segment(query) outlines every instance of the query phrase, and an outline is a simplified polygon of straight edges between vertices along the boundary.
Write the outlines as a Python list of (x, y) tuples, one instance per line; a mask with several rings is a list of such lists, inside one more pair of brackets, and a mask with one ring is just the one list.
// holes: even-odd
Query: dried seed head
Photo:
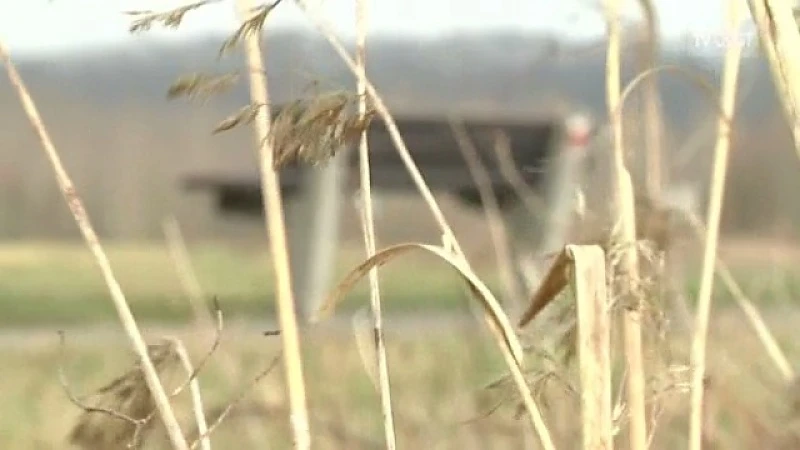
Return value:
[[(154, 423), (152, 419), (156, 408), (139, 363), (136, 363), (131, 369), (93, 394), (87, 402), (87, 406), (115, 412), (118, 416), (99, 411), (86, 410), (79, 417), (68, 438), (70, 443), (86, 450), (126, 450), (143, 448), (143, 435), (151, 430)], [(171, 379), (179, 374), (181, 366), (177, 351), (171, 342), (166, 341), (148, 346), (148, 352), (157, 372), (162, 380)]]
[(315, 165), (327, 162), (342, 148), (353, 144), (370, 123), (375, 112), (369, 111), (364, 117), (358, 116), (356, 109), (358, 96), (344, 91), (337, 91), (320, 95), (314, 98), (294, 101), (284, 107), (276, 118), (271, 131), (275, 155), (273, 166), (277, 169), (290, 165), (300, 163)]

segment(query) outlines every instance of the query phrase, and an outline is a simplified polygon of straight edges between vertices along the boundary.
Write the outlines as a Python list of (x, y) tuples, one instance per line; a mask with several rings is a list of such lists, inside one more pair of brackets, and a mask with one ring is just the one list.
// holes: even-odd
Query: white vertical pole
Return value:
[(563, 134), (558, 141), (557, 148), (552, 150), (552, 159), (545, 166), (543, 192), (537, 192), (544, 200), (545, 211), (530, 211), (528, 205), (532, 202), (521, 201), (506, 214), (517, 255), (517, 262), (523, 283), (530, 293), (538, 287), (540, 273), (544, 268), (540, 267), (540, 256), (555, 251), (566, 244), (576, 206), (577, 193), (584, 174), (584, 163), (592, 131), (592, 122), (588, 116), (581, 114), (574, 114), (567, 117), (564, 123)]
[(346, 168), (346, 160), (341, 153), (330, 160), (325, 167), (303, 168), (300, 192), (290, 200), (288, 217), (289, 227), (288, 231), (292, 271), (295, 278), (295, 291), (298, 315), (303, 322), (307, 321), (314, 309), (318, 307), (331, 284), (337, 261), (336, 257), (340, 239), (341, 206), (343, 194), (342, 183)]

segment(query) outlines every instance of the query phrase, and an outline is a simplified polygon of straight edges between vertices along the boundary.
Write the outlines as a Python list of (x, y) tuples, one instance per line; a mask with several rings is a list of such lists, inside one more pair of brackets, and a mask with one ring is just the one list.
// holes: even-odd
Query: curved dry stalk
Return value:
[(422, 250), (439, 258), (455, 269), (467, 284), (473, 296), (478, 300), (486, 313), (489, 327), (498, 343), (504, 358), (523, 398), (523, 402), (530, 417), (533, 428), (538, 434), (543, 446), (549, 450), (554, 448), (551, 436), (540, 412), (532, 396), (530, 388), (527, 384), (522, 371), (523, 349), (508, 319), (493, 294), (469, 267), (465, 261), (442, 247), (417, 243), (404, 243), (385, 248), (353, 269), (335, 288), (316, 312), (312, 320), (317, 321), (332, 314), (337, 305), (370, 270), (381, 266), (396, 258), (413, 250)]
[(800, 36), (798, 32), (798, 26), (793, 17), (790, 2), (783, 0), (748, 0), (751, 15), (757, 27), (762, 49), (766, 54), (771, 71), (773, 81), (778, 91), (778, 96), (792, 131), (796, 152), (800, 157)]
[[(388, 450), (396, 449), (396, 436), (391, 398), (391, 390), (382, 319), (380, 288), (377, 269), (369, 270), (370, 304), (373, 318), (375, 354), (377, 366), (377, 375), (384, 426), (385, 441)], [(359, 157), (362, 213), (360, 217), (363, 223), (364, 235), (367, 257), (372, 257), (376, 252), (376, 238), (374, 226), (374, 218), (371, 189), (371, 181), (368, 140), (366, 130), (360, 132)], [(366, 74), (366, 68), (367, 0), (356, 0), (356, 61), (358, 66), (357, 87), (359, 97), (358, 112), (361, 120), (365, 120), (367, 112), (367, 98), (365, 94)]]
[[(255, 124), (255, 142), (258, 148), (262, 195), (266, 226), (270, 243), (270, 251), (276, 282), (276, 296), (283, 349), (284, 367), (291, 413), (290, 420), (295, 448), (305, 450), (311, 448), (311, 441), (307, 407), (306, 390), (304, 382), (299, 335), (288, 252), (286, 229), (278, 174), (274, 166), (273, 139), (270, 132), (271, 124), (270, 116), (266, 108), (258, 108)], [(251, 101), (260, 105), (269, 105), (267, 80), (259, 36), (257, 32), (248, 32), (245, 37), (247, 66), (255, 69), (249, 72)], [(249, 0), (238, 0), (237, 4), (243, 24), (248, 22)]]
[(613, 172), (616, 183), (615, 192), (615, 206), (617, 218), (621, 227), (621, 239), (629, 247), (622, 255), (621, 265), (622, 277), (617, 277), (620, 298), (624, 298), (630, 303), (623, 313), (623, 327), (626, 368), (628, 372), (626, 393), (630, 423), (629, 428), (630, 447), (634, 450), (645, 450), (647, 443), (647, 436), (644, 365), (642, 352), (641, 309), (641, 299), (632, 288), (639, 280), (638, 256), (636, 246), (632, 245), (636, 240), (636, 230), (633, 189), (630, 174), (626, 167), (623, 145), (622, 123), (620, 89), (620, 29), (619, 18), (621, 0), (606, 0), (606, 17), (608, 32), (608, 45), (606, 67), (606, 83), (607, 104), (612, 127), (612, 140), (614, 148)]
[(166, 428), (172, 447), (177, 450), (187, 450), (187, 444), (163, 386), (160, 381), (154, 365), (147, 352), (147, 347), (119, 283), (116, 278), (107, 256), (92, 225), (81, 199), (44, 125), (37, 108), (14, 65), (4, 45), (0, 41), (0, 58), (5, 66), (12, 85), (15, 89), (25, 112), (51, 164), (60, 189), (87, 246), (99, 267), (109, 291), (119, 318), (135, 352), (141, 360), (146, 382), (154, 397), (158, 410)]
[[(734, 112), (737, 83), (742, 49), (740, 43), (734, 40), (729, 45), (725, 55), (721, 97), (720, 102), (724, 115), (719, 121), (718, 135), (715, 147), (710, 196), (708, 207), (708, 223), (703, 255), (701, 283), (698, 295), (698, 306), (691, 349), (691, 408), (688, 450), (700, 450), (702, 446), (703, 406), (706, 348), (718, 239), (730, 144), (731, 122)], [(728, 32), (733, 33), (741, 22), (741, 12), (739, 3), (731, 0), (728, 4)]]
[(717, 119), (725, 119), (724, 113), (719, 101), (720, 95), (711, 82), (698, 71), (686, 68), (676, 65), (665, 64), (641, 72), (629, 82), (621, 93), (619, 105), (617, 110), (615, 110), (615, 114), (622, 114), (623, 107), (628, 97), (641, 83), (650, 78), (663, 72), (671, 72), (682, 76), (700, 89), (704, 93), (708, 96), (712, 106), (717, 114)]

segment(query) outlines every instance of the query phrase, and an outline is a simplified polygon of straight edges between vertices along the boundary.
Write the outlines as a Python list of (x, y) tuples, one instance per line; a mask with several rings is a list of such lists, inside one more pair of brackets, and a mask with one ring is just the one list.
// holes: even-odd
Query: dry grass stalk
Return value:
[[(366, 79), (367, 0), (356, 0), (356, 61), (359, 68), (357, 79), (357, 87), (359, 95), (358, 116), (356, 123), (363, 125), (359, 132), (360, 136), (359, 149), (362, 218), (367, 258), (373, 257), (376, 252), (376, 239), (371, 189), (371, 181), (368, 140), (365, 128), (374, 112), (368, 109), (365, 85)], [(396, 449), (396, 435), (392, 408), (391, 391), (381, 308), (380, 288), (377, 267), (369, 270), (370, 301), (374, 330), (375, 359), (383, 418), (385, 439), (387, 449), (392, 450)]]
[(447, 263), (456, 270), (467, 285), (473, 297), (480, 302), (484, 310), (492, 319), (486, 322), (498, 342), (505, 361), (510, 370), (517, 388), (522, 396), (525, 409), (528, 413), (532, 425), (545, 449), (550, 450), (555, 448), (549, 431), (535, 402), (522, 370), (523, 349), (507, 317), (492, 293), (460, 256), (454, 255), (451, 248), (415, 243), (396, 244), (385, 248), (353, 269), (335, 288), (314, 315), (314, 320), (319, 320), (333, 313), (337, 305), (370, 270), (386, 264), (390, 261), (412, 250), (422, 250), (437, 257)]
[[(703, 399), (707, 340), (719, 230), (730, 144), (731, 123), (735, 105), (736, 91), (741, 55), (741, 43), (734, 39), (729, 45), (725, 55), (720, 103), (723, 114), (719, 121), (711, 181), (711, 189), (707, 217), (708, 222), (703, 255), (702, 271), (691, 351), (692, 376), (691, 381), (691, 408), (688, 450), (700, 450), (702, 446), (703, 408)], [(741, 12), (739, 3), (731, 0), (728, 4), (728, 33), (734, 34), (741, 22)]]
[(197, 378), (197, 371), (193, 366), (185, 347), (181, 341), (172, 337), (169, 341), (176, 353), (187, 375), (192, 403), (192, 407), (198, 432), (202, 437), (199, 441), (201, 450), (211, 450), (211, 443), (208, 434), (208, 426), (205, 415), (201, 392)]
[[(729, 268), (721, 259), (717, 257), (716, 264), (716, 271), (726, 288), (731, 294), (752, 327), (758, 338), (761, 342), (766, 352), (787, 384), (796, 378), (796, 374), (786, 355), (782, 350), (778, 342), (753, 302), (736, 281)], [(693, 224), (698, 235), (703, 237), (708, 233), (699, 218), (692, 216), (688, 218)]]
[(796, 374), (784, 352), (781, 350), (780, 346), (753, 302), (744, 293), (729, 270), (722, 261), (718, 259), (716, 265), (718, 274), (748, 320), (765, 349), (768, 355), (775, 365), (784, 379), (788, 382), (795, 379)]
[[(464, 254), (444, 214), (411, 155), (400, 133), (395, 120), (389, 112), (382, 98), (368, 78), (367, 78), (364, 82), (364, 89), (376, 113), (380, 115), (385, 124), (390, 137), (414, 183), (443, 233), (453, 244), (458, 255), (463, 258)], [(331, 28), (318, 13), (317, 7), (306, 0), (298, 0), (297, 4), (312, 20), (318, 29), (350, 71), (358, 77), (359, 67)]]
[(501, 174), (514, 190), (516, 194), (523, 202), (529, 213), (533, 215), (542, 215), (545, 208), (544, 201), (539, 193), (534, 192), (525, 182), (513, 159), (511, 148), (510, 138), (506, 132), (502, 130), (497, 130), (494, 134), (494, 152)]
[[(202, 367), (210, 358), (213, 352), (217, 364), (222, 370), (226, 381), (236, 379), (238, 375), (236, 363), (231, 356), (218, 346), (221, 338), (223, 316), (215, 299), (216, 318), (213, 318), (205, 306), (206, 295), (200, 283), (192, 264), (184, 237), (176, 218), (170, 216), (163, 225), (167, 247), (178, 276), (181, 286), (185, 292), (192, 308), (196, 323), (200, 329), (214, 328), (216, 333), (213, 347), (198, 368)], [(255, 443), (263, 440), (263, 435), (259, 435), (261, 430), (259, 423), (252, 426), (245, 426), (245, 431), (250, 442)], [(209, 435), (216, 426), (211, 426), (205, 434)], [(247, 418), (249, 425), (256, 419)], [(202, 437), (201, 433), (195, 431), (195, 435)], [(195, 438), (196, 444), (200, 438)], [(192, 448), (196, 445), (192, 444)]]
[[(270, 136), (271, 119), (267, 108), (259, 108), (255, 125), (255, 136), (258, 147), (261, 178), (261, 186), (272, 260), (275, 274), (277, 306), (283, 347), (284, 367), (290, 407), (290, 425), (292, 430), (295, 448), (303, 450), (309, 449), (311, 445), (307, 406), (306, 389), (304, 382), (299, 335), (288, 253), (285, 222), (278, 174), (274, 166), (273, 140)], [(255, 104), (269, 105), (267, 78), (258, 34), (251, 32), (245, 35), (247, 65), (249, 69), (251, 101)], [(250, 0), (238, 0), (237, 5), (243, 21), (247, 21)]]
[(641, 299), (637, 294), (635, 287), (639, 282), (638, 257), (636, 247), (636, 230), (633, 189), (630, 174), (626, 167), (622, 139), (622, 124), (620, 86), (620, 58), (621, 48), (619, 15), (621, 2), (617, 0), (606, 0), (606, 11), (609, 40), (607, 54), (606, 76), (607, 102), (612, 127), (612, 141), (614, 149), (613, 171), (616, 184), (615, 189), (615, 213), (620, 228), (619, 238), (627, 247), (621, 258), (620, 274), (616, 288), (618, 296), (626, 302), (623, 318), (625, 357), (627, 373), (627, 403), (630, 422), (629, 427), (630, 447), (634, 450), (644, 450), (647, 445), (647, 436), (644, 365), (642, 351), (641, 308)]
[[(648, 193), (655, 198), (659, 196), (662, 187), (665, 183), (664, 165), (662, 147), (662, 123), (661, 104), (657, 80), (649, 79), (646, 85), (644, 96), (645, 148), (646, 148)], [(659, 23), (657, 14), (652, 0), (638, 0), (645, 19), (646, 27), (640, 50), (643, 70), (647, 70), (656, 67), (659, 58), (660, 44)]]
[(213, 321), (211, 316), (205, 305), (205, 294), (197, 276), (192, 266), (187, 247), (177, 219), (174, 217), (170, 217), (163, 222), (162, 227), (164, 232), (167, 248), (177, 273), (181, 285), (186, 293), (195, 318), (199, 325), (206, 326), (213, 326)]
[[(273, 370), (277, 366), (281, 359), (280, 354), (273, 358), (266, 368), (259, 373), (246, 388), (240, 390), (240, 392), (224, 406), (212, 408), (208, 415), (213, 419), (211, 424), (208, 427), (205, 433), (201, 433), (197, 429), (192, 435), (197, 435), (191, 447), (193, 450), (200, 441), (210, 436), (210, 434), (218, 428), (234, 409), (234, 408), (242, 402), (246, 394)], [(292, 413), (290, 409), (289, 413)]]
[(147, 385), (153, 395), (161, 417), (168, 432), (171, 444), (175, 450), (187, 450), (187, 444), (157, 373), (156, 369), (148, 354), (147, 347), (121, 288), (113, 272), (109, 260), (102, 247), (81, 199), (69, 175), (63, 165), (60, 157), (43, 123), (35, 104), (11, 60), (7, 50), (0, 41), (0, 58), (6, 67), (9, 78), (52, 166), (61, 191), (87, 246), (97, 262), (109, 291), (121, 322), (134, 350), (141, 361)]
[(464, 125), (451, 120), (450, 125), (459, 148), (464, 158), (471, 176), (475, 182), (486, 217), (495, 253), (495, 260), (511, 306), (516, 310), (519, 302), (524, 296), (522, 287), (515, 276), (507, 232), (489, 174), (480, 158), (474, 142), (470, 137)]
[(797, 153), (800, 158), (800, 35), (791, 7), (791, 2), (784, 0), (748, 0), (751, 15), (757, 27), (762, 49), (766, 54), (770, 67), (773, 81), (778, 91), (778, 95), (791, 128)]
[[(381, 97), (369, 80), (365, 80), (364, 88), (376, 112), (383, 120), (394, 144), (415, 185), (429, 208), (442, 231), (444, 240), (452, 249), (442, 254), (450, 261), (457, 264), (459, 270), (469, 278), (479, 281), (470, 266), (452, 230), (401, 136), (394, 119), (389, 112)], [(490, 330), (500, 346), (503, 355), (522, 391), (526, 407), (534, 423), (534, 427), (546, 448), (552, 448), (552, 439), (532, 398), (525, 395), (530, 392), (521, 373), (521, 352), (517, 353), (520, 346), (514, 333), (507, 334), (508, 319), (489, 290), (489, 297), (482, 297), (484, 308), (484, 318)], [(358, 67), (336, 35), (324, 21), (317, 15), (317, 11), (305, 0), (298, 0), (298, 4), (304, 12), (308, 14), (338, 55), (353, 73), (358, 74)], [(425, 246), (439, 251), (438, 247)]]
[(611, 409), (610, 334), (610, 309), (606, 287), (606, 271), (605, 256), (600, 246), (576, 246), (568, 245), (565, 253), (572, 261), (578, 320), (578, 353), (580, 364), (582, 416), (583, 430), (583, 449), (588, 450), (612, 450), (613, 444)]

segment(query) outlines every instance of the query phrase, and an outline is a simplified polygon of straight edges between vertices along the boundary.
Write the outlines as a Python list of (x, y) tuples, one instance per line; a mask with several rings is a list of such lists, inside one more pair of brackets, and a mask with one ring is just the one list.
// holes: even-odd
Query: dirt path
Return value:
[[(116, 323), (101, 323), (103, 324), (62, 327), (55, 325), (51, 327), (45, 326), (0, 329), (0, 348), (31, 348), (51, 346), (58, 343), (58, 330), (64, 330), (70, 342), (107, 344), (119, 342), (123, 343), (126, 338), (120, 325)], [(469, 315), (461, 313), (420, 314), (393, 315), (384, 319), (386, 334), (391, 335), (417, 336), (421, 334), (431, 335), (484, 326)], [(147, 324), (142, 327), (142, 332), (148, 337), (170, 335), (188, 339), (196, 338), (207, 339), (211, 330), (199, 330), (192, 324)], [(232, 320), (225, 324), (223, 334), (225, 338), (250, 335), (256, 337), (262, 336), (264, 331), (275, 330), (279, 327), (275, 320), (263, 321)], [(352, 333), (353, 317), (343, 315), (311, 326), (306, 331), (316, 335)], [(369, 324), (369, 316), (363, 316), (365, 323)]]
[[(61, 328), (56, 325), (0, 329), (0, 348), (34, 349), (58, 345), (58, 330), (63, 329), (72, 343), (79, 345), (92, 345), (126, 344), (126, 338), (120, 325), (113, 322), (73, 326)], [(466, 313), (447, 313), (415, 314), (391, 314), (384, 319), (387, 336), (427, 337), (458, 332), (472, 332), (481, 333), (487, 331), (484, 322)], [(166, 335), (178, 337), (188, 342), (198, 339), (205, 342), (213, 336), (210, 329), (198, 329), (194, 324), (146, 324), (141, 328), (147, 339), (154, 339)], [(796, 331), (800, 318), (800, 309), (789, 306), (775, 307), (762, 312), (765, 321), (776, 336), (791, 337), (798, 336)], [(256, 321), (240, 319), (227, 321), (224, 326), (223, 339), (251, 338), (262, 338), (264, 332), (278, 328), (275, 320)], [(715, 311), (710, 330), (712, 334), (718, 331), (728, 335), (733, 329), (757, 339), (738, 308), (730, 307), (722, 311)], [(310, 325), (304, 332), (315, 337), (330, 335), (334, 336), (351, 335), (353, 328), (354, 315), (341, 315), (318, 324)], [(369, 327), (369, 315), (359, 317), (365, 325)]]

